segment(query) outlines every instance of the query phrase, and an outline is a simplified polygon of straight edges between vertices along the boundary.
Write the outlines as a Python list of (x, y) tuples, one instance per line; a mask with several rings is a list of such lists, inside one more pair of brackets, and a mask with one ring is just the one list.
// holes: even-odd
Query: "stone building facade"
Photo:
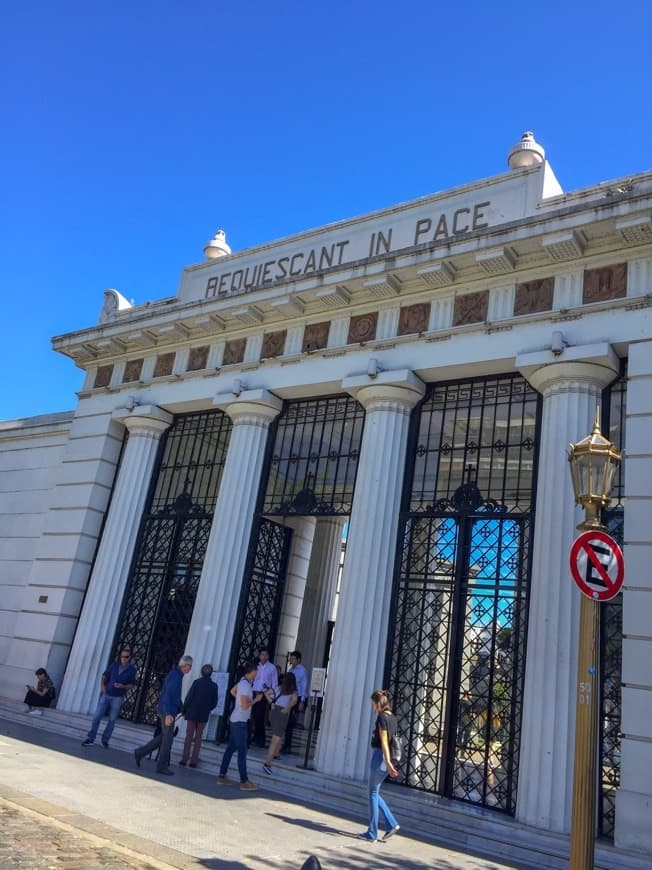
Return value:
[[(392, 689), (407, 746), (403, 785), (508, 816), (545, 831), (568, 832), (574, 727), (579, 592), (568, 576), (568, 553), (580, 515), (574, 504), (564, 451), (590, 430), (599, 403), (604, 427), (627, 455), (607, 522), (623, 542), (626, 565), (625, 591), (603, 611), (600, 831), (622, 849), (652, 850), (652, 603), (650, 511), (652, 504), (652, 173), (564, 193), (530, 133), (510, 154), (510, 172), (250, 250), (232, 254), (221, 231), (206, 247), (206, 261), (183, 270), (178, 296), (133, 307), (116, 291), (107, 291), (98, 326), (54, 338), (54, 347), (86, 372), (74, 412), (0, 426), (3, 587), (0, 657), (1, 694), (15, 697), (35, 667), (45, 664), (60, 685), (59, 709), (86, 712), (92, 709), (99, 673), (121, 642), (133, 645), (141, 682), (122, 714), (138, 722), (149, 718), (162, 676), (183, 651), (232, 675), (261, 642), (273, 645), (278, 663), (300, 641), (308, 667), (328, 664), (328, 680), (316, 756), (316, 768), (343, 778), (364, 779), (371, 722), (368, 694), (383, 684)], [(334, 631), (332, 621), (344, 525), (348, 532)]]

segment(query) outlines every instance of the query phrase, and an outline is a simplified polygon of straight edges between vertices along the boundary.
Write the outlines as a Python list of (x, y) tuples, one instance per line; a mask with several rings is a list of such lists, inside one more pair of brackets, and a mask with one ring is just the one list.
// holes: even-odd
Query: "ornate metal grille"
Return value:
[(263, 513), (276, 516), (321, 514), (332, 515), (345, 515), (350, 514), (364, 420), (364, 410), (352, 397), (339, 396), (313, 400), (288, 402), (279, 418), (265, 495), (261, 509)]
[(162, 680), (183, 652), (189, 628), (231, 430), (230, 420), (219, 411), (177, 417), (164, 442), (160, 464), (143, 518), (115, 638), (115, 649), (124, 644), (129, 645), (138, 668), (138, 688), (126, 700), (121, 711), (121, 717), (153, 724), (156, 720), (156, 708)]
[[(616, 793), (620, 785), (621, 747), (621, 693), (622, 671), (622, 592), (614, 598), (600, 606), (600, 779), (598, 822), (598, 836), (613, 840), (615, 823), (615, 805)], [(606, 391), (602, 402), (605, 431), (620, 450), (624, 447), (627, 379), (624, 369), (620, 379)], [(611, 535), (622, 545), (624, 536), (624, 462), (622, 462), (614, 489), (613, 501), (604, 518)]]
[(513, 813), (515, 809), (527, 617), (529, 561), (540, 401), (522, 377), (507, 376), (437, 386), (431, 389), (413, 423), (412, 457), (408, 457), (402, 526), (402, 546), (399, 551), (389, 655), (389, 681), (394, 697), (394, 709), (408, 745), (401, 778), (405, 785), (436, 792), (460, 800)]
[(250, 660), (257, 661), (260, 646), (265, 645), (272, 649), (275, 645), (281, 603), (292, 533), (291, 529), (265, 518), (258, 518), (251, 539), (256, 541), (256, 547), (250, 552), (248, 565), (245, 574), (248, 579), (247, 592), (242, 604), (240, 624), (234, 640), (230, 672), (234, 673), (239, 666)]

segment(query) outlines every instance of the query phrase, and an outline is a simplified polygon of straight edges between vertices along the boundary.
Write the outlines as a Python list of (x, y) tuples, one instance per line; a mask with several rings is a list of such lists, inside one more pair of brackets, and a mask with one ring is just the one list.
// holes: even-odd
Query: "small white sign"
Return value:
[(323, 697), (326, 678), (326, 668), (313, 668), (311, 672), (310, 695), (312, 697)]
[(229, 688), (229, 676), (228, 672), (213, 672), (212, 678), (218, 687), (218, 703), (216, 707), (212, 712), (213, 715), (218, 716), (223, 715), (227, 695)]

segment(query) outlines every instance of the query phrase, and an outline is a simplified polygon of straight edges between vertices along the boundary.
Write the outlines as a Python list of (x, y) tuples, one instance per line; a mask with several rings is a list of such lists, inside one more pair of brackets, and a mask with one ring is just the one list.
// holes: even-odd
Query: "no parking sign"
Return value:
[(570, 567), (573, 578), (582, 593), (591, 599), (597, 601), (606, 601), (616, 596), (621, 588), (624, 577), (624, 561), (621, 549), (615, 540), (603, 531), (585, 531), (575, 540), (570, 551)]

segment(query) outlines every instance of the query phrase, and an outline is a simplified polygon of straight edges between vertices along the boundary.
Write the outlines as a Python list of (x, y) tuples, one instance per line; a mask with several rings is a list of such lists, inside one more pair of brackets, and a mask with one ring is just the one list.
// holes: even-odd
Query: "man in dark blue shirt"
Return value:
[(185, 655), (180, 659), (178, 667), (169, 672), (164, 681), (159, 698), (157, 709), (162, 730), (154, 736), (147, 744), (136, 749), (133, 756), (139, 768), (142, 758), (157, 749), (159, 750), (156, 772), (170, 776), (174, 773), (169, 767), (171, 750), (174, 737), (174, 723), (182, 707), (182, 683), (184, 675), (190, 672), (193, 661), (192, 657)]
[(91, 726), (86, 739), (82, 742), (82, 746), (93, 746), (102, 717), (107, 713), (109, 717), (102, 736), (102, 745), (107, 748), (117, 719), (128, 688), (136, 684), (136, 672), (135, 667), (131, 661), (131, 653), (129, 649), (124, 648), (120, 650), (119, 659), (108, 666), (101, 678), (101, 693)]

